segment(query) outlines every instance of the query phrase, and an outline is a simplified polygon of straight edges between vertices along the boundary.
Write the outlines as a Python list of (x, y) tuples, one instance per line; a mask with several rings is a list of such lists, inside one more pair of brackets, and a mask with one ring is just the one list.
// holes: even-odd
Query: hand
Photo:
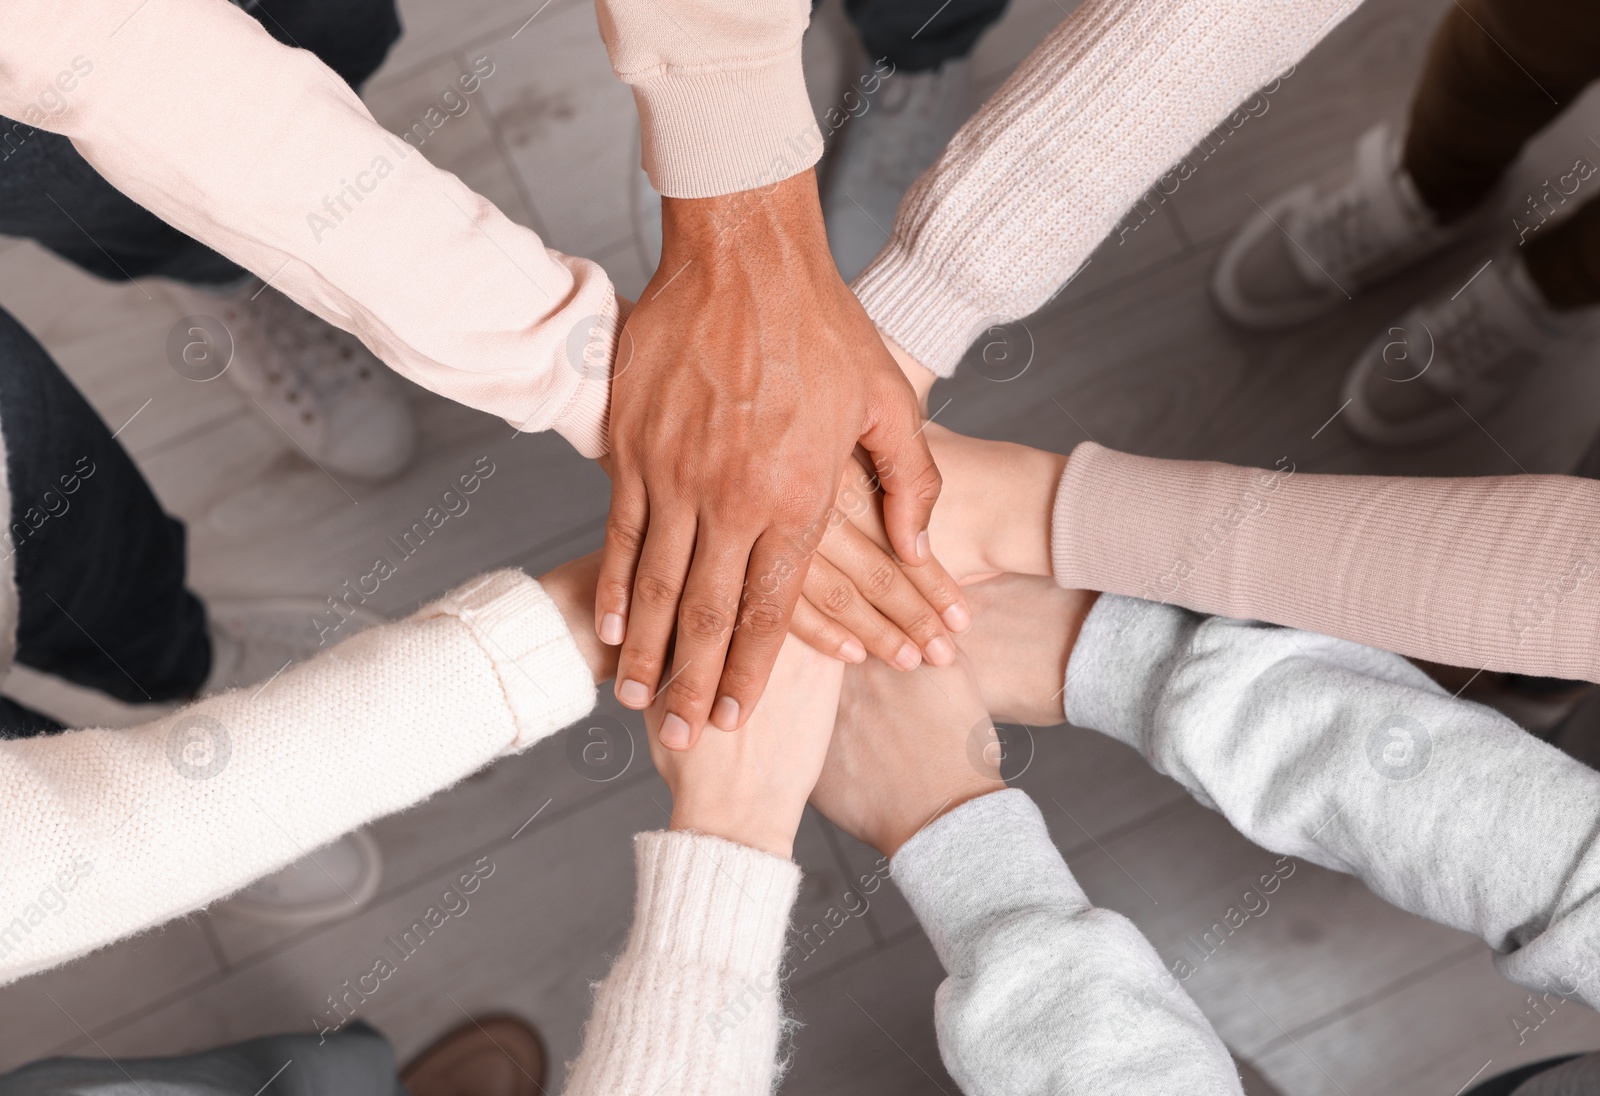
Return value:
[(1053, 579), (1007, 574), (966, 587), (975, 623), (960, 644), (980, 684), (983, 707), (1001, 722), (1026, 724), (1037, 727), (1058, 725), (1065, 722), (1062, 693), (1067, 666), (1084, 621), (1100, 595), (1094, 592), (1062, 589)]
[(714, 835), (788, 859), (807, 799), (821, 770), (833, 728), (844, 666), (792, 637), (785, 638), (766, 693), (742, 732), (705, 734), (692, 748), (677, 751), (661, 745), (658, 729), (664, 714), (664, 697), (646, 715), (653, 761), (670, 788), (674, 802), (670, 828)]
[[(886, 493), (885, 518), (889, 541), (908, 566), (930, 561), (925, 532), (941, 481), (921, 435), (916, 399), (859, 303), (840, 280), (828, 251), (812, 171), (770, 187), (714, 199), (663, 199), (663, 262), (625, 324), (630, 363), (613, 377), (610, 424), (614, 485), (595, 611), (596, 632), (606, 643), (622, 642), (616, 696), (630, 708), (646, 707), (660, 686), (667, 692), (663, 734), (674, 744), (692, 744), (707, 718), (723, 729), (740, 727), (756, 704), (784, 636), (842, 471), (858, 441), (870, 453)], [(676, 630), (676, 650), (669, 674), (666, 650)]]
[(601, 553), (597, 551), (564, 563), (537, 579), (561, 614), (597, 684), (613, 677), (616, 671), (618, 648), (604, 644), (595, 637), (591, 624), (592, 611), (600, 564)]
[(963, 633), (971, 626), (971, 618), (957, 583), (936, 560), (920, 566), (905, 566), (889, 550), (880, 519), (881, 498), (875, 477), (856, 462), (849, 463), (834, 507), (829, 513), (822, 542), (812, 560), (792, 623), (793, 632), (817, 649), (853, 663), (863, 661), (869, 652), (904, 671), (915, 669), (924, 658), (937, 667), (953, 663), (957, 651), (947, 632)]
[(890, 857), (923, 826), (965, 802), (1006, 787), (999, 778), (997, 741), (970, 665), (962, 655), (949, 669), (924, 668), (913, 674), (897, 674), (878, 661), (848, 668), (832, 744), (812, 797), (813, 804), (843, 830)]

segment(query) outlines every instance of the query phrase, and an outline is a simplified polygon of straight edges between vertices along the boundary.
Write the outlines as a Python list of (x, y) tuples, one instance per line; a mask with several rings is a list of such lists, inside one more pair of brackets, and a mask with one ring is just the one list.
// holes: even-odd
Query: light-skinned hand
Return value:
[(828, 751), (845, 665), (789, 635), (783, 642), (763, 699), (738, 734), (710, 730), (688, 749), (670, 749), (662, 744), (659, 729), (665, 713), (665, 695), (646, 714), (652, 758), (673, 794), (671, 829), (710, 834), (785, 858), (791, 857), (794, 836)]

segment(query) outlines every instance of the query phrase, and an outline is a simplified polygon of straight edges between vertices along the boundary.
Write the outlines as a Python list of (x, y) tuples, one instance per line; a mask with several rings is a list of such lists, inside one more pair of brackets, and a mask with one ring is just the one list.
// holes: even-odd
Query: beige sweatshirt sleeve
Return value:
[(809, 0), (595, 0), (600, 28), (615, 74), (633, 89), (640, 120), (643, 166), (659, 193), (674, 198), (711, 197), (773, 184), (815, 165), (824, 145), (807, 94), (801, 62), (801, 40), (809, 20)]
[(504, 753), (520, 750), (584, 715), (594, 705), (595, 683), (557, 608), (539, 584), (517, 571), (500, 571), (467, 583), (407, 619), (372, 628), (287, 671), (266, 687), (220, 694), (141, 727), (118, 730), (82, 730), (0, 743), (0, 858), (5, 884), (0, 916), (0, 985), (40, 971), (209, 904), (360, 825), (424, 800)]
[(1084, 0), (961, 130), (902, 200), (888, 244), (852, 285), (872, 319), (920, 362), (940, 375), (950, 375), (973, 338), (991, 324), (1017, 319), (1036, 311), (1080, 267), (1130, 206), (1166, 171), (1245, 98), (1307, 53), (1334, 24), (1357, 6), (1357, 0)]
[(1058, 487), (1051, 529), (1054, 576), (1063, 585), (1163, 602), (1204, 613), (1302, 628), (1413, 657), (1464, 667), (1600, 682), (1600, 481), (1549, 475), (1457, 479), (1303, 474), (1286, 461), (1272, 470), (1132, 456), (1085, 442), (1073, 450)]
[(776, 1086), (782, 1024), (780, 964), (789, 915), (798, 894), (800, 870), (793, 862), (716, 837), (680, 832), (652, 832), (636, 837), (637, 895), (634, 919), (626, 947), (597, 989), (580, 1056), (571, 1067), (565, 1096), (612, 1096), (624, 1093), (654, 1096), (768, 1096)]
[(311, 54), (276, 43), (252, 17), (219, 0), (9, 0), (0, 6), (0, 114), (70, 138), (89, 163), (116, 187), (159, 217), (239, 263), (324, 319), (356, 334), (385, 362), (423, 387), (531, 430), (557, 429), (588, 457), (605, 452), (610, 367), (619, 318), (616, 297), (604, 272), (590, 261), (556, 253), (404, 141), (382, 130), (348, 86)]

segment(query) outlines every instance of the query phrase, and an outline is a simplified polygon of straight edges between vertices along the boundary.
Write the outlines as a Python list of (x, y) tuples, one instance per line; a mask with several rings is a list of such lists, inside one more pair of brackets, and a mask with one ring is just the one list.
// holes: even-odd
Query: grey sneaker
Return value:
[(1347, 302), (1349, 297), (1436, 251), (1465, 233), (1476, 222), (1472, 217), (1448, 226), (1438, 226), (1399, 165), (1399, 141), (1385, 124), (1370, 129), (1358, 142), (1352, 176), (1338, 188), (1326, 190), (1306, 183), (1272, 199), (1244, 223), (1222, 251), (1211, 281), (1212, 296), (1219, 310), (1236, 323), (1254, 329), (1281, 329), (1307, 322)]
[(176, 287), (174, 294), (189, 313), (220, 318), (232, 337), (232, 356), (224, 371), (274, 424), (273, 434), (288, 437), (302, 453), (331, 472), (380, 480), (396, 475), (409, 463), (416, 446), (416, 431), (410, 407), (396, 377), (356, 337), (321, 320), (281, 294), (252, 280), (241, 290), (220, 298), (186, 287)]
[(218, 903), (213, 909), (236, 916), (283, 925), (307, 926), (343, 918), (360, 910), (377, 893), (382, 876), (382, 858), (377, 844), (366, 831), (356, 830), (253, 883), (230, 898)]
[(228, 689), (262, 686), (293, 663), (303, 660), (365, 628), (381, 622), (384, 618), (368, 609), (341, 603), (337, 611), (324, 600), (285, 597), (229, 601), (207, 601), (207, 614), (213, 647), (212, 668), (199, 695), (208, 696)]
[(850, 281), (868, 265), (886, 242), (901, 198), (924, 170), (931, 165), (974, 110), (970, 59), (949, 61), (933, 72), (895, 73), (885, 78), (860, 115), (849, 120), (839, 132), (837, 149), (831, 151), (823, 203), (829, 245), (843, 279)]
[(1423, 445), (1472, 427), (1472, 419), (1493, 412), (1505, 403), (1518, 382), (1530, 371), (1551, 360), (1581, 349), (1600, 332), (1600, 307), (1557, 313), (1547, 305), (1515, 253), (1497, 258), (1451, 298), (1442, 298), (1415, 306), (1366, 347), (1347, 376), (1343, 397), (1351, 402), (1342, 420), (1355, 435), (1376, 446)]

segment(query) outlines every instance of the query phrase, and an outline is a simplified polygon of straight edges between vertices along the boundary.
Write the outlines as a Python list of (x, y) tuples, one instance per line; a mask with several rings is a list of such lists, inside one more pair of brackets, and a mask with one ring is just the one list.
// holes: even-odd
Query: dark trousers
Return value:
[(886, 58), (900, 71), (928, 71), (970, 52), (980, 35), (1003, 14), (1007, 0), (845, 0), (845, 9), (861, 37), (871, 59)]
[[(102, 179), (65, 138), (0, 117), (0, 235), (29, 238), (95, 275), (112, 281), (154, 275), (196, 284), (227, 284), (246, 276), (242, 268), (157, 218)], [(356, 88), (380, 65), (402, 30), (393, 0), (239, 0), (238, 6), (249, 12), (279, 41), (309, 50)]]
[[(4, 436), (11, 516), (0, 542), (0, 557), (10, 557), (18, 592), (17, 661), (129, 702), (177, 700), (193, 695), (208, 675), (211, 656), (204, 609), (184, 585), (186, 562), (184, 526), (166, 514), (133, 462), (102, 420), (34, 338), (8, 314), (0, 310), (0, 433)], [(0, 738), (54, 729), (55, 724), (8, 701), (0, 705)]]
[[(1425, 203), (1445, 222), (1464, 216), (1487, 197), (1530, 138), (1566, 109), (1600, 74), (1600, 5), (1590, 0), (1462, 0), (1448, 9), (1435, 37), (1413, 104), (1403, 163)], [(1600, 152), (1591, 148), (1583, 157), (1588, 166), (1560, 165), (1548, 194), (1542, 190), (1519, 215), (1528, 272), (1552, 305), (1563, 309), (1600, 303)], [(1566, 221), (1545, 226), (1542, 219), (1565, 212), (1573, 195), (1581, 204)]]
[(264, 1091), (275, 1096), (407, 1096), (398, 1078), (393, 1048), (386, 1038), (362, 1022), (356, 1020), (323, 1041), (314, 1035), (271, 1036), (225, 1046), (185, 1057), (137, 1059), (60, 1058), (37, 1061), (0, 1077), (0, 1096), (59, 1096), (68, 1092), (82, 1096), (122, 1096), (143, 1091), (198, 1096), (260, 1096)]

